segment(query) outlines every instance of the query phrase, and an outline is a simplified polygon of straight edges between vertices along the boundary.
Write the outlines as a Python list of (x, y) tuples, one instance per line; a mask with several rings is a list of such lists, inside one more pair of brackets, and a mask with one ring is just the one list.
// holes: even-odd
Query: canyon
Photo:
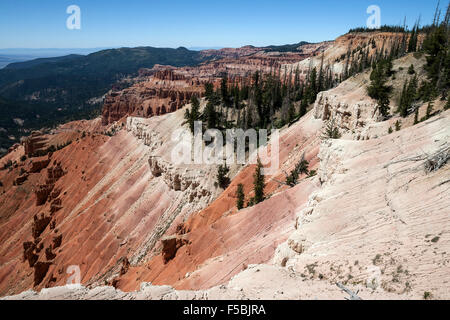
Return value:
[[(1, 159), (0, 164), (13, 163), (0, 172), (0, 296), (15, 299), (341, 299), (345, 296), (335, 283), (343, 283), (365, 299), (421, 299), (426, 291), (438, 299), (448, 299), (450, 290), (449, 265), (450, 236), (449, 197), (450, 168), (446, 163), (429, 171), (429, 162), (438, 157), (448, 158), (450, 154), (450, 110), (444, 110), (445, 101), (434, 101), (435, 116), (414, 126), (414, 114), (403, 120), (401, 130), (388, 134), (399, 118), (396, 114), (386, 120), (380, 117), (376, 102), (368, 96), (365, 88), (370, 81), (370, 71), (365, 71), (344, 81), (334, 88), (320, 93), (306, 115), (280, 130), (280, 166), (273, 175), (266, 177), (266, 201), (238, 211), (236, 206), (238, 184), (243, 184), (246, 202), (251, 198), (255, 165), (231, 165), (229, 175), (231, 184), (223, 191), (216, 183), (217, 165), (173, 164), (172, 152), (180, 138), (176, 131), (184, 126), (184, 113), (192, 96), (200, 97), (201, 109), (205, 108), (204, 84), (211, 81), (217, 88), (224, 73), (234, 80), (249, 81), (254, 72), (270, 73), (277, 69), (287, 74), (298, 70), (304, 77), (312, 66), (327, 65), (338, 75), (345, 66), (339, 58), (348, 51), (363, 47), (373, 38), (378, 48), (399, 35), (377, 32), (349, 34), (329, 42), (302, 45), (296, 52), (280, 52), (252, 47), (202, 51), (203, 55), (214, 55), (216, 59), (194, 67), (176, 67), (157, 65), (150, 69), (142, 69), (127, 88), (113, 88), (105, 97), (101, 118), (66, 123), (47, 133), (35, 132)], [(424, 77), (425, 58), (409, 54), (393, 62), (397, 80), (393, 80), (394, 94), (400, 89), (410, 64), (414, 64), (419, 77)], [(303, 156), (317, 175), (301, 175), (299, 184), (292, 188), (282, 182)], [(340, 139), (323, 139), (323, 130), (330, 119), (334, 119), (342, 135)], [(79, 266), (81, 284), (66, 286), (70, 266)], [(426, 104), (419, 107), (419, 116), (424, 116)]]

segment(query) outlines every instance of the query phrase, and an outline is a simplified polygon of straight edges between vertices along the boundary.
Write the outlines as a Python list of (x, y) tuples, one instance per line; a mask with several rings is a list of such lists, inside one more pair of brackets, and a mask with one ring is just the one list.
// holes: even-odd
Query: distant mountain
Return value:
[(17, 55), (6, 55), (0, 54), (0, 69), (12, 63), (21, 62), (38, 58), (38, 57), (33, 56)]
[(77, 55), (86, 55), (103, 50), (110, 48), (63, 48), (65, 49), (57, 48), (45, 48), (41, 49), (25, 48), (10, 48), (8, 49), (0, 49), (0, 69), (1, 69), (12, 63), (22, 62), (42, 58), (49, 58), (58, 57), (76, 54)]
[(0, 55), (7, 56), (25, 56), (39, 58), (43, 58), (56, 57), (74, 54), (82, 55), (86, 55), (103, 50), (115, 49), (111, 47), (98, 47), (96, 48), (12, 48), (0, 49)]
[(273, 45), (265, 47), (265, 51), (268, 52), (294, 52), (299, 51), (299, 48), (304, 45), (310, 44), (309, 42), (305, 42), (303, 41), (295, 44), (279, 45), (277, 46)]
[[(99, 113), (100, 106), (89, 103), (90, 99), (104, 95), (117, 81), (126, 76), (137, 74), (138, 70), (143, 67), (150, 68), (157, 64), (180, 66), (196, 65), (208, 59), (202, 56), (200, 52), (181, 48), (176, 49), (166, 48), (140, 47), (138, 48), (125, 48), (104, 50), (87, 55), (70, 55), (53, 58), (41, 58), (29, 61), (10, 64), (5, 68), (0, 70), (0, 114), (2, 118), (0, 122), (1, 133), (0, 142), (0, 148), (6, 149), (27, 131), (47, 126), (52, 126), (63, 122), (90, 117)], [(16, 122), (12, 119), (21, 119)]]
[(30, 68), (39, 65), (39, 64), (50, 63), (62, 62), (69, 61), (83, 57), (82, 55), (70, 54), (72, 55), (60, 56), (62, 57), (42, 58), (38, 58), (26, 61), (17, 62), (8, 64), (4, 69), (17, 69), (15, 70)]
[[(198, 51), (191, 51), (185, 48), (172, 49), (166, 48), (140, 47), (138, 48), (125, 48), (104, 50), (84, 56), (76, 56), (72, 55), (58, 58), (40, 59), (15, 64), (0, 70), (0, 96), (15, 100), (22, 100), (31, 94), (47, 89), (59, 91), (63, 89), (72, 90), (79, 86), (86, 86), (79, 81), (93, 82), (91, 89), (99, 92), (112, 84), (122, 76), (135, 73), (142, 67), (150, 68), (157, 64), (167, 64), (177, 66), (194, 65), (203, 61)], [(56, 96), (50, 97), (61, 100)], [(47, 98), (41, 96), (41, 100)]]
[[(235, 54), (239, 49), (197, 51), (181, 47), (176, 49), (170, 48), (138, 47), (136, 48), (123, 48), (103, 50), (86, 55), (72, 54), (57, 57), (33, 59), (29, 61), (12, 63), (0, 70), (0, 114), (3, 118), (0, 122), (1, 134), (0, 148), (4, 149), (11, 145), (14, 137), (16, 142), (25, 133), (45, 126), (50, 127), (66, 121), (88, 118), (99, 114), (101, 101), (93, 99), (102, 96), (110, 90), (113, 84), (126, 77), (136, 75), (140, 68), (152, 68), (155, 64), (170, 65), (175, 67), (194, 66), (204, 62)], [(297, 44), (280, 46), (271, 46), (260, 49), (267, 51), (294, 51), (307, 42), (301, 42)], [(248, 46), (240, 49), (258, 49)], [(6, 49), (0, 49), (1, 54)], [(94, 105), (91, 101), (97, 101)]]
[(195, 51), (212, 50), (218, 50), (223, 48), (225, 48), (220, 46), (216, 47), (209, 47), (205, 46), (207, 47), (190, 47), (187, 49)]

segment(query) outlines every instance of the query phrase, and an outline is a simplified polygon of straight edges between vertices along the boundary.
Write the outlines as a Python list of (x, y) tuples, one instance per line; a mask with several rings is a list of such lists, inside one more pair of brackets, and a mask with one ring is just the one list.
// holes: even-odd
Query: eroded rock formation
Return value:
[[(446, 111), (413, 127), (413, 119), (404, 119), (403, 129), (388, 136), (388, 129), (398, 117), (381, 122), (377, 115), (375, 102), (368, 98), (364, 88), (370, 76), (366, 73), (348, 80), (329, 92), (320, 94), (313, 110), (291, 126), (281, 131), (280, 168), (266, 183), (267, 200), (255, 206), (236, 211), (236, 185), (243, 183), (247, 202), (252, 195), (254, 165), (230, 167), (231, 184), (225, 191), (214, 186), (217, 170), (216, 166), (174, 164), (170, 152), (180, 140), (172, 137), (174, 131), (183, 127), (183, 110), (148, 118), (128, 117), (126, 125), (117, 124), (114, 136), (102, 134), (110, 127), (101, 127), (101, 119), (69, 124), (52, 139), (74, 138), (72, 144), (54, 152), (50, 159), (28, 159), (39, 164), (31, 171), (28, 162), (0, 172), (0, 179), (5, 187), (0, 201), (0, 292), (2, 296), (25, 292), (18, 297), (31, 299), (64, 297), (83, 298), (176, 298), (203, 299), (226, 298), (301, 299), (342, 298), (334, 283), (341, 280), (365, 298), (419, 298), (429, 289), (437, 298), (448, 298), (448, 257), (450, 238), (445, 228), (448, 224), (448, 163), (429, 173), (424, 166), (428, 159), (448, 144), (450, 113)], [(164, 67), (143, 71), (139, 77), (149, 82), (184, 83), (189, 86), (198, 86), (184, 72), (201, 77), (209, 74), (206, 66), (172, 70)], [(302, 176), (297, 186), (290, 188), (282, 183), (304, 154), (310, 165), (309, 170), (319, 169), (315, 177)], [(242, 62), (227, 66), (244, 73), (262, 67), (261, 59), (271, 65), (269, 54), (263, 53), (256, 58), (251, 47)], [(91, 287), (45, 289), (39, 294), (27, 290), (62, 286), (67, 282), (67, 266), (80, 267), (82, 284)], [(343, 134), (343, 139), (322, 141), (322, 129), (329, 118), (334, 118)], [(12, 184), (20, 175), (21, 167), (30, 173), (21, 186)], [(21, 147), (4, 158), (18, 162), (23, 153)], [(45, 188), (38, 206), (33, 191), (38, 191)], [(411, 56), (393, 67), (411, 64)], [(224, 50), (224, 55), (242, 54)], [(120, 111), (110, 119), (125, 116)], [(437, 102), (435, 108), (440, 111), (444, 108)], [(225, 55), (219, 65), (231, 57)], [(398, 70), (399, 79), (404, 75)]]
[(169, 66), (156, 65), (151, 69), (143, 69), (139, 71), (139, 76), (133, 80), (134, 85), (121, 91), (112, 91), (105, 99), (102, 114), (102, 121), (105, 125), (119, 120), (128, 115), (148, 118), (153, 116), (157, 116), (176, 111), (188, 103), (193, 95), (200, 97), (204, 92), (204, 83), (212, 82), (216, 87), (220, 85), (221, 79), (225, 73), (233, 81), (249, 81), (253, 73), (258, 71), (267, 73), (279, 68), (283, 65), (298, 62), (323, 51), (332, 43), (330, 42), (315, 44), (309, 44), (297, 52), (267, 52), (265, 48), (245, 47), (237, 49), (205, 50), (202, 55), (217, 57), (212, 62), (193, 67), (176, 68)]

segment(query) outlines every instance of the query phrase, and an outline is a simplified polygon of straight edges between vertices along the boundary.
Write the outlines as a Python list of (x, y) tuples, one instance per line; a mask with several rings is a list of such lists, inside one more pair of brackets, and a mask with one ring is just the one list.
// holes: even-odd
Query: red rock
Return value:
[(46, 275), (51, 264), (50, 262), (37, 262), (34, 266), (34, 286), (36, 286), (40, 284), (42, 282)]
[(176, 254), (179, 249), (183, 246), (189, 243), (189, 241), (184, 238), (180, 236), (176, 236), (165, 237), (161, 239), (162, 247), (162, 254), (165, 265), (166, 264), (175, 257)]
[(57, 255), (52, 252), (52, 248), (51, 247), (47, 247), (45, 251), (45, 255), (47, 260), (53, 260), (56, 256)]
[(23, 143), (25, 149), (25, 153), (28, 157), (32, 157), (33, 156), (39, 151), (43, 150), (46, 144), (47, 140), (45, 136), (39, 131), (35, 131), (28, 137), (26, 137), (22, 139), (22, 145)]
[(33, 159), (33, 160), (31, 164), (31, 168), (29, 170), (30, 173), (37, 173), (48, 166), (51, 160), (48, 158), (44, 158), (46, 159), (36, 160)]
[(34, 217), (34, 219), (32, 227), (32, 235), (34, 239), (37, 239), (42, 233), (49, 224), (51, 220), (51, 217), (47, 217), (43, 214), (42, 213), (40, 217), (39, 218), (36, 214)]
[(60, 247), (62, 243), (62, 235), (60, 235), (53, 238), (53, 248), (55, 249)]

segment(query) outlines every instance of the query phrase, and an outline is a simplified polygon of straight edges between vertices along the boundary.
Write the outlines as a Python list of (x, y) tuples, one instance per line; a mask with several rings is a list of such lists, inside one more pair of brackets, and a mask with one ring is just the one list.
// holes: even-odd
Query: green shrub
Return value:
[(244, 192), (244, 188), (243, 184), (238, 184), (237, 191), (237, 206), (238, 210), (239, 210), (243, 209), (244, 205), (244, 196), (245, 198)]
[(287, 184), (292, 187), (296, 185), (298, 183), (298, 179), (301, 173), (302, 174), (308, 174), (309, 172), (308, 170), (309, 162), (305, 160), (304, 155), (303, 153), (301, 160), (297, 163), (295, 167), (287, 177), (286, 180), (286, 184)]
[(335, 123), (334, 119), (330, 119), (332, 120), (328, 121), (327, 125), (325, 128), (325, 130), (322, 136), (323, 139), (338, 139), (342, 136), (341, 135), (337, 126)]

